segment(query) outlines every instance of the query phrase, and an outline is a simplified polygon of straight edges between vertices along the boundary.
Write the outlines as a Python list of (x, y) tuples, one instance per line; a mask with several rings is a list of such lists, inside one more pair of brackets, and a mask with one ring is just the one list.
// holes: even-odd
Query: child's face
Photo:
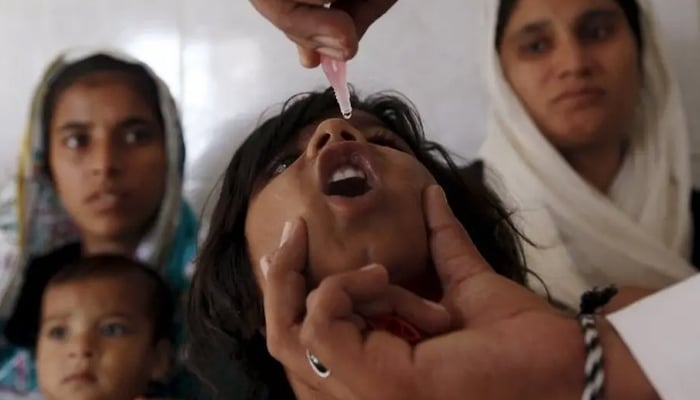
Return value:
[(41, 326), (37, 349), (39, 382), (44, 395), (50, 400), (123, 400), (132, 399), (142, 394), (150, 381), (164, 378), (169, 364), (169, 358), (167, 342), (154, 343), (153, 336), (154, 325), (150, 317), (147, 285), (139, 282), (138, 278), (129, 275), (121, 277), (110, 277), (88, 278), (49, 286), (44, 294), (41, 319)]
[(278, 246), (285, 221), (300, 217), (305, 220), (308, 230), (308, 267), (311, 283), (315, 285), (324, 277), (345, 271), (358, 269), (370, 263), (379, 262), (387, 266), (393, 282), (409, 285), (425, 271), (429, 259), (426, 232), (422, 208), (422, 191), (435, 180), (411, 152), (407, 144), (369, 113), (356, 111), (349, 122), (340, 118), (327, 119), (302, 129), (294, 142), (281, 152), (284, 156), (272, 166), (278, 173), (260, 187), (251, 199), (246, 222), (246, 235), (251, 262), (256, 266), (261, 257), (274, 251)]

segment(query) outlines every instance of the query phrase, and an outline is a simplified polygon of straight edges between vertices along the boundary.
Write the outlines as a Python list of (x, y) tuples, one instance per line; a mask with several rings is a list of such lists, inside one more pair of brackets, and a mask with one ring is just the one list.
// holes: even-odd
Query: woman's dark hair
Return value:
[[(264, 323), (261, 295), (249, 259), (244, 228), (250, 199), (257, 184), (281, 149), (298, 135), (301, 129), (320, 120), (337, 114), (337, 105), (333, 91), (308, 93), (296, 96), (286, 102), (280, 114), (262, 123), (237, 150), (226, 170), (220, 196), (212, 215), (210, 231), (200, 251), (191, 290), (188, 317), (191, 367), (216, 390), (215, 376), (236, 362), (252, 384), (248, 398), (256, 398), (266, 387), (275, 399), (294, 398), (282, 368), (268, 353), (264, 337), (259, 333)], [(407, 143), (420, 163), (424, 165), (444, 189), (449, 203), (456, 216), (469, 233), (477, 248), (498, 273), (520, 283), (525, 283), (526, 270), (518, 235), (499, 199), (484, 184), (479, 167), (460, 170), (442, 146), (426, 140), (419, 116), (410, 102), (396, 95), (378, 94), (360, 101), (354, 93), (351, 100), (354, 108), (372, 114)], [(223, 353), (227, 360), (212, 361)]]
[[(613, 0), (623, 11), (627, 21), (633, 33), (639, 51), (643, 50), (643, 44), (642, 25), (639, 6), (636, 0)], [(515, 8), (518, 4), (518, 0), (500, 0), (497, 19), (496, 36), (496, 40), (495, 45), (497, 50), (500, 50), (505, 29)]]
[(67, 66), (48, 82), (41, 110), (41, 130), (44, 142), (48, 148), (50, 130), (56, 104), (63, 91), (78, 81), (94, 74), (111, 73), (126, 77), (131, 88), (143, 98), (145, 102), (152, 110), (160, 126), (164, 125), (163, 117), (161, 111), (158, 85), (144, 66), (138, 64), (127, 62), (105, 54), (96, 54)]

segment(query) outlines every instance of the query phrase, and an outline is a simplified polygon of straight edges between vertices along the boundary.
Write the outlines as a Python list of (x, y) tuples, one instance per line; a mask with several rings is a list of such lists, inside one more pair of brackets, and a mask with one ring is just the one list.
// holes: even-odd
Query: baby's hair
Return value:
[[(200, 252), (191, 292), (188, 314), (189, 337), (191, 341), (190, 361), (194, 370), (216, 390), (215, 376), (221, 372), (213, 369), (213, 358), (225, 356), (229, 364), (237, 362), (253, 386), (248, 398), (254, 398), (265, 390), (270, 391), (270, 398), (281, 399), (293, 397), (282, 367), (268, 354), (264, 338), (260, 332), (264, 322), (262, 299), (249, 258), (244, 229), (250, 198), (262, 180), (268, 179), (271, 164), (285, 146), (297, 136), (300, 130), (327, 117), (338, 116), (338, 106), (330, 88), (326, 91), (301, 94), (288, 99), (279, 114), (268, 119), (255, 129), (235, 153), (225, 172), (220, 196), (214, 210), (210, 230)], [(351, 99), (354, 109), (369, 113), (406, 142), (417, 159), (444, 189), (450, 206), (484, 257), (498, 273), (523, 284), (527, 273), (518, 233), (497, 196), (485, 185), (480, 165), (460, 170), (443, 147), (426, 139), (421, 121), (411, 102), (397, 94), (376, 94), (361, 101), (353, 92)]]
[(161, 276), (151, 268), (129, 257), (118, 255), (92, 255), (68, 264), (61, 268), (48, 282), (45, 291), (55, 286), (84, 280), (93, 279), (130, 276), (139, 278), (147, 286), (150, 319), (153, 323), (154, 342), (164, 339), (173, 340), (173, 333), (174, 303), (171, 291)]

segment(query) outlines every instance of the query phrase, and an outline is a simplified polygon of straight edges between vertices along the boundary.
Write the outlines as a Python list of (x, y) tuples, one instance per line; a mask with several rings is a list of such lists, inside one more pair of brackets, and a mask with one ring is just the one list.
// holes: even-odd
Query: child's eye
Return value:
[(404, 151), (403, 147), (401, 145), (398, 140), (391, 135), (385, 133), (381, 133), (376, 135), (368, 137), (367, 140), (370, 143), (375, 144), (378, 146), (382, 146), (391, 148), (395, 150)]
[(288, 168), (298, 159), (299, 155), (297, 154), (292, 154), (283, 156), (274, 161), (271, 165), (270, 172), (270, 177), (276, 177), (282, 173)]
[(120, 323), (108, 323), (100, 326), (100, 331), (103, 336), (114, 337), (124, 336), (129, 333), (128, 327), (124, 324)]
[(68, 331), (66, 327), (64, 326), (54, 326), (49, 329), (46, 334), (49, 338), (56, 340), (60, 340), (64, 339), (67, 335)]

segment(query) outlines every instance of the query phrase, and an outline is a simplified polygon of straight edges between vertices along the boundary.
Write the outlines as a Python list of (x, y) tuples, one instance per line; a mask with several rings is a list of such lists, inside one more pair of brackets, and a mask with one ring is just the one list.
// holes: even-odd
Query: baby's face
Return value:
[(251, 200), (246, 221), (246, 235), (251, 262), (256, 266), (261, 257), (274, 251), (278, 246), (285, 221), (300, 217), (306, 222), (308, 233), (308, 270), (311, 284), (315, 285), (324, 277), (341, 272), (358, 269), (370, 263), (379, 262), (387, 267), (393, 282), (409, 286), (426, 271), (429, 258), (426, 233), (422, 208), (422, 191), (435, 180), (412, 153), (407, 144), (368, 113), (356, 111), (352, 119), (330, 118), (302, 129), (298, 136), (272, 165), (273, 177), (261, 184)]
[(43, 298), (41, 325), (37, 348), (39, 382), (43, 393), (50, 400), (123, 400), (132, 399), (142, 394), (150, 381), (164, 378), (169, 364), (167, 343), (154, 343), (153, 336), (154, 327), (148, 312), (149, 308), (147, 285), (139, 282), (138, 278), (128, 275), (120, 277), (97, 277), (56, 284), (48, 287)]

